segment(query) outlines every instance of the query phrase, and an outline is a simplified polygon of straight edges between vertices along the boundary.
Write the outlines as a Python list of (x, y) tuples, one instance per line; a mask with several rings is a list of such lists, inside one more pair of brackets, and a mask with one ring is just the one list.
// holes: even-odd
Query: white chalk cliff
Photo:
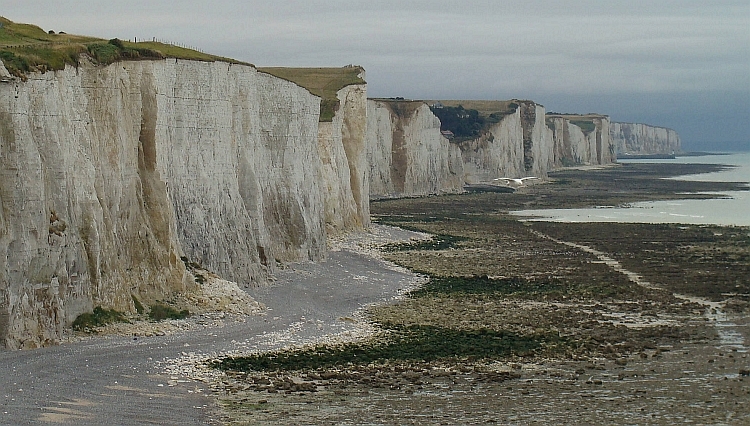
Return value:
[(370, 223), (369, 206), (369, 188), (366, 137), (367, 93), (365, 84), (357, 84), (344, 87), (337, 92), (339, 105), (331, 122), (320, 122), (318, 130), (319, 154), (322, 161), (322, 182), (325, 201), (325, 222), (330, 235), (368, 227)]
[(614, 142), (617, 154), (625, 155), (628, 154), (644, 155), (657, 154), (672, 154), (681, 152), (681, 143), (680, 138), (676, 131), (667, 128), (648, 125), (646, 124), (613, 122), (610, 127), (611, 131), (611, 137)]
[(55, 343), (76, 316), (99, 305), (124, 311), (134, 310), (132, 295), (146, 301), (166, 298), (195, 286), (180, 257), (198, 263), (224, 277), (241, 283), (263, 281), (278, 261), (323, 258), (326, 246), (325, 215), (318, 137), (319, 98), (293, 83), (261, 73), (250, 66), (168, 59), (156, 61), (119, 62), (105, 67), (86, 63), (60, 71), (30, 74), (26, 82), (16, 79), (0, 83), (0, 339), (8, 348), (31, 347)]
[[(534, 176), (544, 178), (549, 171), (565, 166), (580, 164), (608, 164), (615, 161), (614, 148), (609, 129), (609, 116), (592, 114), (583, 116), (546, 115), (544, 107), (531, 101), (510, 100), (508, 110), (495, 116), (495, 122), (488, 125), (476, 139), (459, 138), (449, 142), (440, 132), (441, 122), (423, 101), (370, 99), (368, 103), (367, 136), (370, 193), (371, 199), (461, 192), (465, 183), (489, 182), (496, 178)], [(583, 121), (590, 126), (585, 131), (575, 123)], [(445, 101), (456, 105), (460, 101)]]
[(509, 177), (513, 178), (528, 176), (545, 177), (552, 168), (554, 159), (552, 131), (545, 124), (545, 107), (529, 101), (516, 101), (515, 111), (503, 116), (499, 122), (492, 124), (479, 138), (458, 143), (463, 157), (465, 174), (467, 183), (485, 182), (500, 177)]
[(29, 348), (56, 343), (77, 316), (99, 306), (124, 311), (135, 311), (134, 297), (145, 303), (192, 291), (197, 285), (184, 262), (194, 262), (228, 280), (243, 284), (264, 283), (280, 262), (324, 259), (328, 236), (369, 227), (369, 199), (463, 192), (464, 183), (486, 182), (499, 177), (546, 176), (551, 169), (574, 164), (606, 164), (614, 161), (615, 143), (630, 152), (679, 151), (679, 137), (669, 129), (609, 122), (608, 116), (546, 116), (544, 107), (530, 101), (512, 101), (476, 139), (448, 140), (441, 132), (441, 123), (424, 101), (368, 100), (363, 76), (337, 91), (332, 121), (320, 122), (321, 99), (300, 86), (247, 65), (181, 60), (125, 61), (106, 66), (95, 65), (82, 56), (80, 66), (15, 78), (0, 66), (0, 347)]
[(428, 105), (420, 101), (372, 100), (368, 100), (367, 122), (367, 160), (369, 164), (369, 189), (371, 198), (418, 196), (446, 193), (454, 193), (463, 191), (464, 179), (463, 166), (459, 148), (448, 141), (440, 132), (440, 121), (430, 110)]
[[(554, 163), (556, 167), (579, 165), (596, 165), (609, 164), (615, 162), (615, 148), (610, 133), (610, 122), (609, 117), (601, 115), (575, 116), (556, 115), (547, 115), (547, 122), (553, 131), (554, 145)], [(586, 122), (594, 128), (584, 129), (576, 124), (582, 121)]]

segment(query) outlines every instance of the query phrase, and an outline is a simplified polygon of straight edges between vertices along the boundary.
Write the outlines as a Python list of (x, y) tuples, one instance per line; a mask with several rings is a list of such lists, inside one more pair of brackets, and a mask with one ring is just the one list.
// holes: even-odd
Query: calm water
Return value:
[[(750, 226), (750, 191), (731, 191), (720, 193), (724, 196), (720, 199), (704, 200), (677, 200), (634, 203), (626, 207), (607, 207), (580, 209), (549, 209), (517, 211), (512, 214), (535, 217), (531, 221), (580, 222), (617, 222), (710, 224)], [(672, 160), (619, 160), (623, 162), (695, 163), (726, 164), (738, 167), (722, 172), (682, 176), (674, 179), (706, 181), (750, 182), (750, 152), (727, 155), (692, 157), (682, 157)]]

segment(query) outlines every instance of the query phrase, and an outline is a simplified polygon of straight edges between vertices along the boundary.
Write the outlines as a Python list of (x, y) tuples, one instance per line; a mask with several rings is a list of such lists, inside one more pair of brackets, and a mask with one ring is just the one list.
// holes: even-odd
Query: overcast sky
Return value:
[(325, 66), (362, 65), (366, 69), (370, 97), (400, 96), (416, 99), (531, 99), (556, 112), (598, 112), (610, 115), (613, 121), (633, 121), (675, 128), (688, 149), (722, 148), (731, 141), (750, 150), (750, 1), (662, 0), (512, 0), (369, 0), (314, 0), (310, 1), (258, 0), (166, 0), (87, 0), (0, 0), (0, 14), (16, 22), (34, 23), (45, 29), (110, 38), (159, 38), (198, 47), (207, 52), (240, 59), (261, 66)]

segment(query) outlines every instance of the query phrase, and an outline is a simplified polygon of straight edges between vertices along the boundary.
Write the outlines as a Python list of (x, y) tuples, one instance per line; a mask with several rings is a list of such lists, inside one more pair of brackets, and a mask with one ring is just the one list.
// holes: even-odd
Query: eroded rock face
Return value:
[(144, 301), (162, 299), (195, 285), (179, 258), (183, 257), (240, 284), (263, 280), (276, 261), (323, 258), (326, 244), (318, 137), (319, 99), (295, 84), (258, 72), (249, 66), (172, 60), (125, 62), (103, 67), (86, 64), (61, 71), (30, 75), (27, 82), (0, 83), (0, 339), (8, 348), (33, 347), (54, 343), (76, 316), (99, 305), (124, 311), (133, 310), (132, 295)]
[(596, 165), (611, 164), (616, 160), (614, 143), (610, 135), (610, 122), (609, 117), (602, 115), (592, 115), (586, 116), (586, 121), (593, 125), (593, 129), (584, 129), (574, 123), (578, 120), (567, 118), (563, 116), (554, 115), (547, 118), (548, 123), (553, 132), (554, 146), (554, 167), (582, 165)]
[(517, 178), (527, 176), (546, 177), (553, 164), (553, 142), (552, 133), (545, 123), (545, 108), (531, 101), (516, 101), (518, 105), (514, 113), (503, 116), (499, 122), (492, 124), (486, 132), (476, 139), (459, 143), (463, 158), (466, 181), (470, 183), (485, 182), (501, 177)]
[(323, 189), (325, 201), (325, 221), (329, 235), (368, 227), (370, 223), (369, 210), (369, 183), (366, 140), (367, 112), (367, 98), (366, 85), (350, 85), (338, 91), (339, 107), (331, 122), (319, 122), (318, 138), (320, 157), (322, 161)]
[(419, 101), (368, 100), (367, 123), (367, 155), (369, 166), (369, 186), (371, 198), (399, 197), (462, 192), (464, 182), (464, 175), (460, 152), (457, 146), (450, 143), (440, 132), (440, 121), (431, 111), (426, 103)]
[(638, 154), (642, 155), (657, 154), (672, 154), (681, 152), (681, 144), (679, 136), (676, 131), (663, 127), (659, 127), (636, 123), (625, 123), (613, 122), (610, 127), (611, 133), (611, 137), (615, 145), (617, 154)]

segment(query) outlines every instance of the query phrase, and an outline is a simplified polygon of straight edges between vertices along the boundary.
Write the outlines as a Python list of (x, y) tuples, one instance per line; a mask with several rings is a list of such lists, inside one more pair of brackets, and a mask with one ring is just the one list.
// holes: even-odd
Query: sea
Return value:
[[(706, 224), (737, 226), (750, 226), (750, 191), (723, 191), (720, 198), (704, 200), (677, 200), (638, 202), (619, 207), (597, 207), (581, 209), (546, 209), (515, 211), (511, 214), (525, 217), (530, 221), (575, 222), (663, 223)], [(679, 176), (672, 179), (699, 181), (750, 182), (750, 152), (741, 152), (722, 155), (713, 155), (678, 157), (674, 159), (643, 160), (631, 159), (617, 161), (624, 163), (696, 163), (729, 165), (734, 167), (720, 172)]]

